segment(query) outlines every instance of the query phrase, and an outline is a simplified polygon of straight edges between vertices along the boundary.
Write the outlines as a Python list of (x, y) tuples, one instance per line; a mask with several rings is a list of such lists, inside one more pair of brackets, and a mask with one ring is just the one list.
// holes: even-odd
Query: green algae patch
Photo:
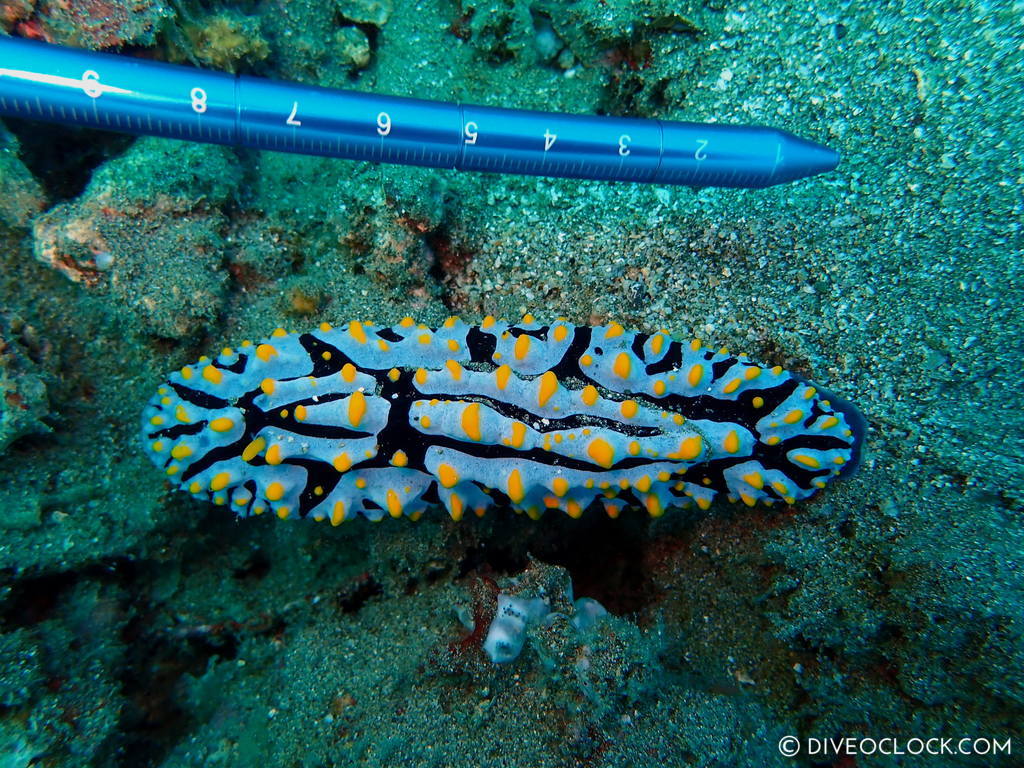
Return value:
[(250, 67), (255, 63), (266, 59), (269, 54), (269, 46), (260, 33), (258, 19), (240, 14), (227, 12), (209, 16), (194, 25), (186, 26), (185, 31), (191, 42), (197, 58), (202, 62), (217, 69), (234, 72), (241, 67)]

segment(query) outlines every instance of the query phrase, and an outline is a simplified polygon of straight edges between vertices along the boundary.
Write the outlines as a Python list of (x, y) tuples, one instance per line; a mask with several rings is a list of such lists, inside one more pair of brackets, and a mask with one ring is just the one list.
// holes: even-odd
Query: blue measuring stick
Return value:
[(834, 170), (840, 155), (826, 147), (774, 128), (566, 114), (440, 102), (333, 89), (216, 72), (117, 55), (88, 52), (29, 40), (0, 37), (0, 115), (195, 141), (376, 162), (501, 173), (698, 186), (760, 188)]

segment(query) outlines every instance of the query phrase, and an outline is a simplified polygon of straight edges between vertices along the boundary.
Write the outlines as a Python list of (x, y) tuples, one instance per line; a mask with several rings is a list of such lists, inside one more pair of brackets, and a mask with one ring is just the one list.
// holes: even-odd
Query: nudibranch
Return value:
[(276, 332), (260, 343), (247, 342), (173, 373), (144, 409), (141, 428), (146, 452), (169, 479), (198, 498), (229, 506), (243, 517), (271, 512), (282, 518), (310, 518), (338, 524), (359, 514), (375, 521), (387, 516), (417, 518), (432, 506), (443, 505), (454, 520), (499, 504), (536, 518), (549, 508), (577, 517), (595, 507), (616, 518), (625, 507), (638, 507), (656, 517), (672, 506), (708, 508), (717, 493), (749, 505), (802, 500), (857, 465), (865, 424), (855, 408), (779, 367), (763, 367), (748, 358), (674, 339), (665, 331), (649, 334), (628, 331), (615, 322), (600, 327), (575, 327), (564, 320), (542, 324), (529, 315), (516, 325), (489, 318), (474, 326), (452, 317), (436, 330), (407, 318), (392, 328), (359, 322), (302, 333)]

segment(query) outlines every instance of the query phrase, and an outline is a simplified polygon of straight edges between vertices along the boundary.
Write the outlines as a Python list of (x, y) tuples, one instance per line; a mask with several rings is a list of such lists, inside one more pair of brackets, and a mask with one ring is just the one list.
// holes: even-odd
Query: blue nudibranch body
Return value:
[(542, 325), (529, 316), (513, 326), (488, 317), (477, 327), (452, 317), (436, 330), (406, 319), (392, 328), (357, 322), (301, 334), (279, 330), (259, 344), (248, 342), (172, 374), (143, 411), (142, 432), (148, 456), (175, 482), (195, 496), (232, 507), (240, 515), (277, 514), (339, 523), (360, 514), (372, 520), (405, 515), (415, 519), (433, 505), (442, 504), (456, 521), (470, 509), (480, 515), (490, 505), (508, 505), (537, 519), (545, 509), (559, 509), (576, 518), (595, 505), (615, 518), (625, 506), (640, 506), (656, 517), (670, 506), (707, 508), (718, 492), (749, 505), (805, 499), (857, 464), (864, 422), (853, 408), (782, 369), (658, 333), (627, 332), (618, 324), (579, 328), (562, 321)]

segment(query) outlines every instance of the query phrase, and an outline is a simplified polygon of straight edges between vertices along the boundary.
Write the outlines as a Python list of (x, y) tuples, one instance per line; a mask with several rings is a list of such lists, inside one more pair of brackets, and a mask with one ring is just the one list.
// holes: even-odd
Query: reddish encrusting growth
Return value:
[(461, 638), (454, 640), (448, 644), (449, 655), (453, 657), (463, 657), (471, 653), (478, 653), (481, 649), (488, 629), (496, 611), (497, 599), (499, 588), (495, 580), (488, 576), (476, 576), (471, 586), (473, 629)]

